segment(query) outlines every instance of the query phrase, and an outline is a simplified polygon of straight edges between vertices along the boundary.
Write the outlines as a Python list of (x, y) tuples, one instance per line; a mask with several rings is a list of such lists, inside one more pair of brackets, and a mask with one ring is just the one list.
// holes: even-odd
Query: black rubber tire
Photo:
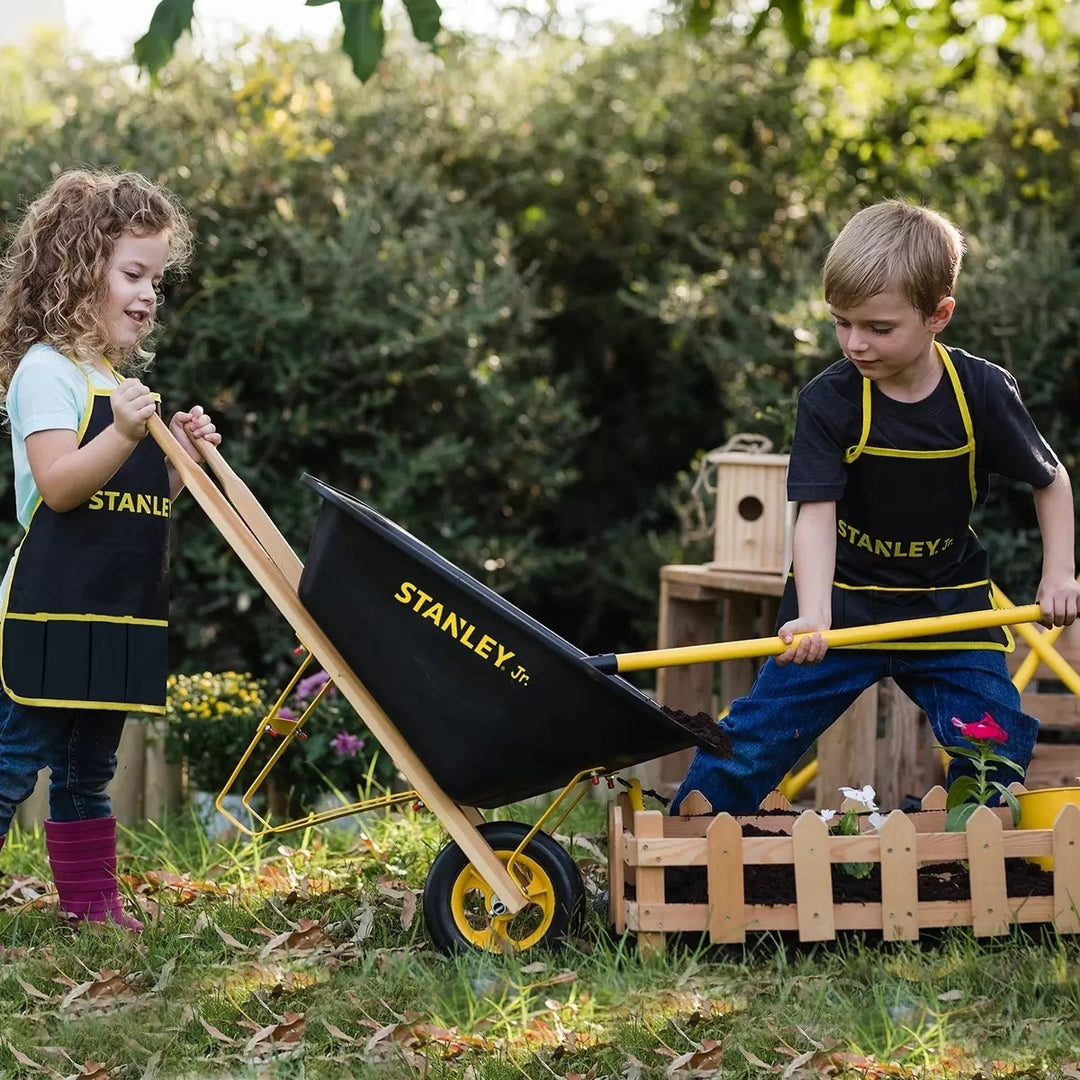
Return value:
[[(585, 910), (585, 888), (580, 872), (569, 852), (542, 830), (532, 838), (515, 863), (518, 873), (524, 875), (537, 900), (515, 915), (492, 919), (486, 913), (486, 886), (456, 842), (447, 843), (435, 859), (426, 878), (423, 894), (423, 915), (432, 943), (444, 953), (457, 953), (477, 950), (494, 952), (556, 946), (577, 931)], [(480, 825), (478, 831), (504, 863), (517, 848), (531, 827), (517, 822), (491, 822)]]

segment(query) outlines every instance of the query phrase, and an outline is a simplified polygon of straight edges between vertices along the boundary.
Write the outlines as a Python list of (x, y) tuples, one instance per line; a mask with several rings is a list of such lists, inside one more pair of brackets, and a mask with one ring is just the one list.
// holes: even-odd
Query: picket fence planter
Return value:
[[(878, 833), (871, 830), (856, 836), (831, 835), (821, 816), (811, 811), (782, 813), (787, 803), (775, 793), (755, 816), (672, 817), (657, 811), (631, 811), (625, 795), (608, 807), (608, 855), (610, 913), (616, 932), (635, 931), (640, 949), (664, 949), (667, 932), (707, 932), (712, 943), (739, 943), (755, 932), (794, 931), (801, 941), (830, 940), (843, 930), (880, 930), (884, 940), (916, 940), (924, 929), (968, 925), (978, 937), (1006, 934), (1015, 923), (1048, 923), (1062, 933), (1080, 933), (1080, 806), (1065, 805), (1052, 829), (1014, 829), (1007, 809), (981, 808), (972, 815), (964, 833), (944, 832), (944, 791), (938, 787), (924, 797), (922, 811), (911, 814), (893, 810)], [(921, 865), (964, 862), (970, 879), (970, 900), (919, 901), (917, 871)], [(880, 863), (880, 900), (875, 902), (834, 902), (831, 863)], [(1005, 858), (1053, 856), (1053, 896), (1010, 896), (1007, 891)], [(744, 902), (746, 873), (766, 864), (793, 865), (796, 902), (767, 904)], [(704, 870), (708, 898), (699, 903), (668, 902), (665, 897), (665, 873), (674, 868)], [(743, 836), (745, 823), (770, 832), (768, 836)]]

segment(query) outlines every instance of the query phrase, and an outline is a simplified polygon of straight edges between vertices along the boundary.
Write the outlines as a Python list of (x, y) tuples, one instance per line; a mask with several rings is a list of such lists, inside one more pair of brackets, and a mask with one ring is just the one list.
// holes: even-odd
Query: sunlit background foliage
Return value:
[[(819, 269), (831, 235), (861, 204), (898, 194), (948, 211), (967, 232), (970, 250), (947, 340), (1010, 366), (1046, 435), (1076, 470), (1078, 295), (1076, 189), (1080, 152), (1075, 5), (972, 2), (964, 4), (801, 5), (810, 38), (797, 50), (775, 10), (752, 38), (753, 11), (715, 4), (706, 33), (690, 35), (682, 11), (655, 37), (622, 31), (603, 44), (560, 35), (557, 19), (526, 27), (519, 50), (445, 36), (438, 56), (393, 32), (375, 76), (361, 85), (340, 50), (303, 43), (251, 42), (229, 57), (177, 57), (155, 82), (55, 42), (0, 53), (0, 217), (9, 222), (57, 170), (75, 163), (139, 169), (171, 185), (193, 212), (200, 243), (192, 275), (168, 287), (153, 382), (172, 409), (203, 399), (225, 432), (227, 456), (302, 556), (318, 508), (304, 471), (358, 494), (587, 652), (645, 648), (654, 635), (657, 570), (666, 561), (701, 561), (708, 549), (681, 543), (678, 514), (699, 456), (737, 431), (761, 431), (786, 450), (798, 386), (838, 355), (819, 293)], [(174, 668), (273, 672), (287, 665), (292, 633), (190, 500), (176, 512)], [(1004, 488), (981, 523), (1001, 583), (1017, 602), (1030, 602), (1038, 572), (1038, 537), (1029, 494)], [(7, 492), (4, 536), (18, 539)]]

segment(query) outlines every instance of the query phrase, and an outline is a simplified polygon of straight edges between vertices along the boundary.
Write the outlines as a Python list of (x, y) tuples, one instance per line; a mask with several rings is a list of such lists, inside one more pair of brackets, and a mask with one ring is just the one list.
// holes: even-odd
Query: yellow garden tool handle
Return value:
[[(980, 629), (1003, 625), (1036, 622), (1042, 619), (1041, 606), (1034, 604), (1021, 607), (996, 609), (821, 631), (830, 648), (846, 647)], [(796, 634), (790, 646), (777, 636), (622, 654), (609, 654), (587, 658), (589, 663), (606, 674), (613, 674), (664, 667), (762, 657), (778, 655), (799, 642), (807, 634)]]
[[(1017, 628), (1020, 635), (1032, 650), (1012, 679), (1018, 690), (1023, 691), (1041, 663), (1045, 664), (1060, 681), (1075, 695), (1080, 697), (1080, 675), (1052, 646), (1065, 628), (1057, 625), (1047, 630), (1040, 630), (1033, 627), (1023, 625)], [(998, 586), (993, 585), (993, 602), (1010, 607), (1010, 601)]]

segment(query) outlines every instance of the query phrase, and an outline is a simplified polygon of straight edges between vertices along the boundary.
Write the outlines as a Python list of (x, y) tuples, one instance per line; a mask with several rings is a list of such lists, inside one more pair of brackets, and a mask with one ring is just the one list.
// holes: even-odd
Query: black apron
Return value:
[[(987, 554), (970, 526), (970, 514), (976, 502), (975, 441), (970, 413), (954, 364), (943, 346), (935, 342), (954, 392), (966, 438), (961, 446), (931, 450), (910, 450), (870, 445), (872, 383), (864, 378), (860, 443), (846, 451), (847, 477), (844, 493), (837, 502), (837, 558), (832, 593), (832, 627), (839, 628), (984, 610), (994, 607)], [(872, 642), (856, 647), (899, 649), (970, 648), (1012, 650), (1014, 641), (1006, 627), (991, 628), (884, 643)], [(797, 617), (798, 607), (793, 575), (788, 576), (777, 625)]]
[[(32, 706), (82, 707), (164, 714), (168, 668), (168, 569), (169, 479), (162, 450), (148, 437), (139, 442), (117, 473), (83, 505), (62, 514), (51, 511), (40, 498), (15, 557), (0, 631), (0, 676), (5, 691), (13, 701)], [(110, 391), (88, 386), (89, 402), (78, 436), (80, 447), (113, 422)]]

